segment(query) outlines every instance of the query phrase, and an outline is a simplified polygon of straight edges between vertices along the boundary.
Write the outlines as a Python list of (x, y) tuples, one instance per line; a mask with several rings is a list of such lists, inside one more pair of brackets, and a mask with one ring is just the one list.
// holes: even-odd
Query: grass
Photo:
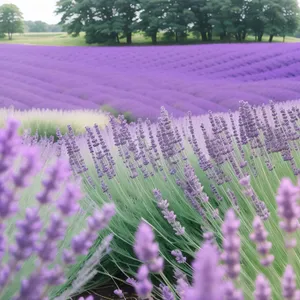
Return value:
[[(61, 46), (98, 46), (96, 45), (89, 45), (85, 43), (84, 33), (82, 33), (77, 37), (73, 37), (65, 33), (27, 33), (23, 34), (15, 34), (11, 41), (6, 38), (0, 38), (0, 44), (9, 44), (38, 45)], [(141, 33), (135, 33), (133, 36), (133, 45), (151, 45), (151, 38), (145, 36)], [(174, 41), (165, 41), (161, 32), (158, 36), (158, 44), (174, 44)], [(203, 43), (198, 39), (191, 37), (190, 36), (183, 44), (192, 44)], [(300, 42), (300, 38), (290, 37), (286, 37), (285, 42), (289, 43)], [(248, 36), (246, 42), (254, 42), (255, 40), (254, 36)], [(282, 37), (274, 37), (274, 42), (281, 42), (283, 41)], [(263, 36), (263, 42), (268, 42), (268, 36)], [(216, 43), (223, 43), (216, 37), (213, 42)], [(121, 44), (126, 44), (125, 38), (120, 39)], [(235, 40), (231, 41), (235, 43)]]
[(34, 109), (27, 111), (16, 110), (13, 108), (8, 109), (6, 108), (0, 108), (0, 128), (3, 127), (7, 117), (11, 116), (21, 122), (19, 131), (22, 135), (25, 129), (30, 128), (31, 132), (33, 135), (37, 132), (39, 136), (52, 136), (56, 137), (56, 128), (60, 129), (61, 133), (65, 134), (67, 130), (67, 125), (71, 125), (76, 135), (81, 134), (85, 132), (85, 126), (93, 126), (96, 122), (100, 127), (104, 127), (108, 123), (109, 119), (107, 115), (100, 111), (94, 110), (60, 110)]

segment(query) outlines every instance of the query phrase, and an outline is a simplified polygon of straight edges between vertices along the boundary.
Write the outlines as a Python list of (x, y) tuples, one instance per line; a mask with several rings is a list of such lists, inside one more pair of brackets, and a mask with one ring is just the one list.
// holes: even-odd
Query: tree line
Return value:
[(256, 41), (262, 41), (263, 35), (269, 35), (269, 42), (273, 41), (274, 36), (285, 36), (295, 33), (298, 28), (299, 20), (299, 8), (297, 0), (58, 0), (56, 13), (61, 16), (60, 24), (64, 25), (69, 34), (76, 36), (83, 30), (86, 34), (86, 43), (120, 42), (120, 38), (125, 38), (128, 44), (132, 44), (132, 36), (134, 32), (142, 32), (152, 39), (153, 44), (157, 44), (157, 37), (159, 32), (163, 33), (164, 38), (180, 42), (185, 40), (190, 33), (205, 42), (211, 42), (216, 35), (222, 41), (234, 40), (241, 42), (245, 40), (249, 34), (254, 35)]
[(63, 32), (63, 30), (62, 26), (55, 24), (47, 24), (46, 22), (40, 21), (24, 21), (24, 32), (30, 32), (34, 33), (45, 32)]

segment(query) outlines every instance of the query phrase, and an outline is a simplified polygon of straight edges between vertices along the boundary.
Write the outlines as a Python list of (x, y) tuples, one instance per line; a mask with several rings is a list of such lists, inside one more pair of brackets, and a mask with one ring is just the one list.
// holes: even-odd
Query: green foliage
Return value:
[(61, 24), (65, 26), (68, 32), (76, 36), (82, 31), (86, 32), (86, 43), (119, 43), (120, 39), (125, 38), (128, 45), (132, 43), (132, 33), (142, 31), (146, 36), (151, 38), (153, 44), (157, 43), (158, 34), (163, 31), (165, 40), (175, 39), (178, 43), (183, 41), (191, 31), (197, 37), (201, 37), (204, 42), (212, 40), (213, 35), (218, 35), (223, 42), (233, 39), (241, 42), (245, 40), (248, 34), (254, 34), (256, 40), (261, 41), (264, 34), (270, 34), (269, 42), (273, 41), (274, 36), (285, 36), (296, 32), (299, 22), (299, 9), (297, 0), (175, 0), (59, 0), (57, 4), (57, 13), (62, 14)]
[(123, 114), (125, 119), (128, 123), (131, 123), (136, 121), (136, 118), (131, 114), (133, 113), (127, 112), (120, 112), (113, 108), (108, 105), (104, 105), (100, 107), (101, 111), (110, 113), (112, 115), (115, 117), (117, 117), (121, 114)]
[(50, 25), (42, 21), (24, 21), (24, 31), (27, 32), (37, 33), (40, 32), (62, 32), (63, 30), (62, 26), (58, 25)]
[(5, 4), (1, 6), (0, 7), (0, 35), (4, 33), (7, 33), (9, 39), (11, 40), (14, 33), (21, 33), (24, 31), (23, 24), (23, 17), (21, 12), (17, 6), (13, 4)]

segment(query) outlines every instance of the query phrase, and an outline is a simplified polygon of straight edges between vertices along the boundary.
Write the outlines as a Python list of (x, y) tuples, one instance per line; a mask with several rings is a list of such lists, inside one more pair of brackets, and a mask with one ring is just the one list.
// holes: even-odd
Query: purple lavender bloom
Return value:
[(255, 290), (254, 294), (255, 300), (271, 300), (272, 292), (269, 281), (266, 278), (263, 274), (259, 274), (256, 279), (255, 286)]
[(43, 185), (44, 188), (42, 192), (37, 195), (36, 198), (41, 204), (46, 204), (51, 202), (52, 201), (51, 197), (51, 193), (55, 192), (59, 189), (59, 185), (63, 182), (66, 181), (71, 174), (70, 166), (69, 165), (66, 161), (62, 160), (57, 160), (55, 164), (50, 168), (47, 171), (48, 175), (48, 179), (46, 179), (42, 181)]
[(108, 224), (113, 216), (115, 215), (116, 211), (115, 205), (111, 203), (105, 203), (100, 211), (99, 210), (94, 213), (93, 216), (89, 217), (88, 220), (89, 229), (92, 231), (98, 231), (104, 229)]
[(43, 270), (43, 275), (47, 284), (47, 285), (54, 286), (58, 286), (65, 282), (65, 279), (64, 272), (61, 267), (57, 265), (53, 269), (49, 270)]
[(25, 159), (25, 163), (23, 164), (18, 172), (12, 175), (12, 179), (13, 183), (16, 188), (22, 188), (27, 187), (30, 183), (30, 181), (31, 177), (39, 171), (41, 167), (41, 163), (38, 159), (38, 158), (40, 154), (38, 150), (38, 148), (26, 147), (23, 152), (22, 155)]
[(10, 217), (18, 211), (18, 208), (16, 194), (5, 186), (5, 180), (0, 178), (0, 217), (3, 219)]
[(75, 184), (71, 183), (69, 183), (66, 187), (64, 191), (64, 193), (61, 197), (57, 202), (57, 206), (61, 213), (65, 216), (69, 216), (75, 213), (79, 210), (79, 204), (77, 203), (82, 197), (81, 190), (80, 192), (80, 187)]
[(17, 221), (17, 227), (19, 231), (16, 235), (16, 245), (11, 247), (11, 254), (15, 259), (17, 261), (21, 260), (25, 260), (30, 257), (37, 247), (37, 243), (42, 226), (38, 212), (38, 209), (31, 208), (27, 208), (26, 213), (25, 220), (21, 221)]
[(148, 278), (149, 273), (148, 269), (146, 265), (142, 265), (139, 269), (136, 276), (137, 280), (137, 281), (134, 285), (135, 290), (138, 296), (145, 298), (149, 297), (153, 288), (153, 286), (151, 282)]
[(124, 298), (124, 295), (122, 290), (121, 289), (117, 289), (115, 290), (114, 291), (115, 296), (116, 295), (120, 298)]
[(184, 299), (191, 300), (225, 300), (225, 295), (224, 284), (222, 280), (223, 275), (223, 271), (219, 264), (219, 256), (215, 248), (209, 244), (205, 243), (201, 249), (197, 252), (195, 260), (193, 263), (193, 267), (194, 271), (193, 276), (193, 283), (192, 287), (187, 289), (184, 293)]
[(144, 222), (141, 222), (136, 233), (135, 240), (134, 249), (135, 253), (139, 260), (146, 264), (151, 272), (158, 272), (158, 273), (162, 271), (164, 265), (163, 260), (159, 255), (159, 247), (158, 243), (154, 242), (155, 237), (152, 229), (149, 225)]
[(225, 294), (225, 299), (239, 300), (243, 300), (244, 298), (243, 293), (239, 290), (236, 289), (232, 281), (227, 281), (224, 286)]
[(248, 175), (246, 176), (239, 180), (241, 181), (239, 181), (240, 185), (242, 185), (244, 187), (249, 187), (250, 185), (250, 176)]
[[(299, 189), (293, 185), (290, 179), (286, 178), (281, 180), (276, 199), (278, 207), (278, 214), (281, 219), (280, 226), (288, 235), (296, 231), (299, 227), (299, 222), (298, 220), (300, 216), (300, 209), (297, 203), (299, 193)], [(290, 240), (286, 241), (286, 248), (292, 248), (296, 246), (296, 242), (295, 238)]]
[(285, 299), (292, 300), (300, 292), (297, 292), (296, 287), (296, 276), (294, 272), (293, 268), (291, 265), (287, 265), (282, 280), (282, 295)]
[(77, 300), (94, 300), (94, 297), (90, 295), (91, 296), (85, 297), (87, 298), (81, 297)]
[(232, 279), (236, 279), (239, 275), (240, 271), (240, 238), (238, 234), (238, 230), (240, 226), (240, 221), (236, 217), (233, 209), (230, 209), (226, 214), (225, 219), (222, 226), (223, 240), (223, 247), (224, 251), (221, 256), (224, 262), (225, 266), (225, 270), (228, 277)]
[(11, 118), (7, 120), (6, 124), (6, 128), (0, 131), (0, 174), (1, 174), (7, 171), (11, 166), (13, 162), (17, 155), (18, 146), (21, 144), (21, 139), (18, 134), (17, 130), (20, 124), (17, 120)]
[(161, 284), (160, 283), (160, 287), (162, 295), (163, 300), (175, 300), (175, 298), (169, 287), (165, 285)]
[(153, 193), (157, 201), (157, 204), (158, 206), (161, 210), (164, 217), (172, 227), (175, 232), (175, 234), (179, 236), (185, 234), (185, 228), (182, 226), (181, 226), (180, 222), (176, 221), (176, 216), (174, 212), (169, 210), (168, 211), (169, 203), (167, 200), (163, 200), (162, 196), (159, 190), (154, 188)]
[(55, 214), (51, 216), (51, 221), (49, 226), (46, 230), (46, 235), (38, 247), (37, 252), (42, 261), (46, 262), (50, 262), (54, 260), (57, 254), (57, 245), (58, 241), (64, 238), (66, 230), (66, 225), (64, 221), (62, 220), (61, 216)]
[(258, 253), (262, 256), (261, 263), (264, 266), (268, 266), (272, 263), (274, 259), (273, 255), (269, 254), (269, 250), (270, 250), (272, 246), (271, 242), (267, 241), (268, 232), (265, 230), (264, 225), (260, 217), (256, 216), (253, 222), (254, 233), (250, 234), (250, 239), (256, 244)]
[(183, 256), (182, 252), (178, 249), (171, 251), (171, 253), (176, 259), (176, 261), (180, 264), (182, 264), (186, 262), (186, 257)]
[[(107, 226), (111, 219), (115, 214), (115, 205), (107, 203), (108, 204), (104, 204), (101, 211), (96, 211), (92, 216), (88, 218), (88, 229), (83, 231), (78, 235), (74, 237), (71, 242), (72, 251), (76, 254), (81, 254), (86, 255), (91, 247), (98, 236), (98, 232), (103, 229)], [(67, 262), (70, 258), (68, 252), (64, 252), (64, 258)]]

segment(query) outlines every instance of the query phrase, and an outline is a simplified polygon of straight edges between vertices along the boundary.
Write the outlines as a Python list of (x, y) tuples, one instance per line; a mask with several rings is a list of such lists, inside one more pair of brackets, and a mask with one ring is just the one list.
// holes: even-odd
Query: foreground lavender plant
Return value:
[[(80, 234), (81, 239), (74, 236), (71, 245), (72, 252), (65, 252), (62, 264), (57, 261), (59, 241), (63, 240), (67, 230), (66, 217), (74, 215), (79, 209), (78, 201), (83, 197), (77, 185), (69, 182), (71, 173), (68, 165), (63, 161), (59, 161), (47, 170), (49, 178), (43, 181), (43, 191), (36, 196), (37, 203), (36, 207), (27, 207), (24, 220), (16, 221), (17, 232), (14, 245), (7, 244), (4, 234), (4, 223), (0, 224), (2, 229), (0, 238), (1, 244), (1, 255), (7, 254), (9, 258), (7, 262), (1, 265), (0, 276), (0, 299), (15, 276), (30, 256), (36, 256), (35, 263), (37, 268), (27, 278), (22, 279), (20, 291), (13, 299), (17, 300), (26, 299), (45, 299), (51, 286), (58, 286), (66, 281), (64, 268), (69, 264), (73, 264), (79, 254), (86, 254), (98, 236), (98, 232), (106, 227), (115, 212), (114, 204), (104, 204), (102, 211), (96, 212), (88, 220), (88, 230)], [(17, 133), (18, 123), (9, 119), (7, 129), (0, 131), (0, 148), (1, 152), (0, 161), (1, 168), (0, 177), (0, 213), (3, 220), (17, 213), (18, 209), (16, 203), (18, 196), (18, 191), (28, 186), (41, 167), (41, 163), (38, 148), (21, 146)], [(56, 208), (56, 212), (49, 215), (50, 221), (44, 231), (42, 219), (39, 214), (42, 207), (48, 204)], [(25, 157), (25, 162), (17, 172), (13, 172), (13, 163), (18, 152)], [(64, 181), (68, 182), (61, 197), (55, 202), (54, 194), (62, 185)], [(7, 180), (11, 180), (12, 189), (6, 188)]]

